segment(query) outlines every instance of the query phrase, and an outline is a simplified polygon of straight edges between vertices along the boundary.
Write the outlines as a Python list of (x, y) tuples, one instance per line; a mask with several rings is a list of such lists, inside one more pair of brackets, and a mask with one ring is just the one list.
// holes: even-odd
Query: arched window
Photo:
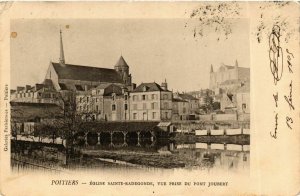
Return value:
[(116, 109), (116, 105), (114, 103), (112, 106), (112, 111), (115, 111)]

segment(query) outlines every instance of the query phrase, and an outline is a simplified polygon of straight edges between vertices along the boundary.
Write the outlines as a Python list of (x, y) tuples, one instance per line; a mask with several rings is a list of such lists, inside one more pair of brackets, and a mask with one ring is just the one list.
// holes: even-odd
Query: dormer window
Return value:
[(143, 89), (144, 92), (147, 91), (147, 86), (144, 86)]

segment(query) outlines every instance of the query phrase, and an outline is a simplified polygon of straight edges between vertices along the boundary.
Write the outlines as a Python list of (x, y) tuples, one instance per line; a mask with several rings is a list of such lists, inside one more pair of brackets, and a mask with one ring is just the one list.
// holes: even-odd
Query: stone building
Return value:
[(22, 102), (41, 103), (58, 103), (58, 94), (53, 85), (52, 81), (47, 79), (42, 82), (44, 83), (38, 84), (33, 85), (35, 86), (27, 85), (23, 87), (18, 86), (16, 90), (11, 91), (11, 101), (14, 102)]
[(236, 95), (237, 109), (239, 113), (244, 113), (249, 114), (250, 112), (250, 85), (251, 84), (247, 83), (246, 84), (242, 86), (237, 90)]
[(177, 99), (183, 100), (187, 102), (188, 104), (189, 109), (189, 113), (188, 113), (191, 117), (191, 115), (196, 116), (194, 115), (198, 114), (199, 110), (199, 100), (193, 96), (189, 94), (185, 93), (181, 93), (175, 92), (177, 93), (173, 93), (173, 97)]
[(137, 88), (130, 92), (130, 120), (156, 121), (170, 121), (172, 116), (172, 92), (168, 90), (167, 84), (166, 80), (161, 86), (155, 82), (151, 83), (144, 83), (140, 84)]
[(129, 94), (126, 88), (123, 88), (117, 85), (113, 84), (101, 84), (96, 87), (91, 89), (87, 91), (79, 91), (76, 96), (76, 100), (77, 112), (81, 115), (83, 119), (90, 121), (124, 121), (129, 120)]
[(189, 94), (198, 99), (199, 107), (205, 105), (205, 103), (206, 105), (205, 100), (207, 96), (214, 98), (214, 91), (213, 91), (210, 89), (200, 89), (202, 90), (188, 92), (187, 94)]
[(244, 84), (235, 90), (235, 93), (223, 93), (222, 96), (220, 104), (221, 108), (221, 110), (226, 111), (233, 110), (237, 112), (239, 114), (249, 114), (250, 112), (250, 84), (248, 83), (246, 83)]
[(172, 121), (178, 121), (187, 120), (189, 119), (190, 109), (188, 101), (177, 98), (173, 98), (172, 103)]
[(54, 86), (57, 91), (64, 90), (75, 91), (88, 90), (93, 87), (97, 86), (101, 84), (115, 84), (120, 86), (124, 86), (129, 89), (133, 89), (134, 85), (132, 82), (132, 77), (129, 71), (129, 67), (122, 55), (114, 67), (114, 69), (96, 67), (86, 66), (81, 65), (67, 64), (65, 60), (64, 54), (62, 37), (62, 33), (60, 31), (60, 57), (58, 63), (50, 62), (45, 78), (51, 80)]
[(215, 92), (215, 94), (221, 94), (224, 92), (230, 91), (234, 91), (233, 89), (240, 86), (242, 84), (240, 83), (245, 83), (245, 81), (249, 81), (250, 79), (250, 68), (239, 67), (237, 62), (236, 60), (235, 66), (231, 66), (223, 64), (220, 67), (217, 71), (213, 71), (213, 66), (211, 65), (210, 75), (210, 79), (209, 88)]

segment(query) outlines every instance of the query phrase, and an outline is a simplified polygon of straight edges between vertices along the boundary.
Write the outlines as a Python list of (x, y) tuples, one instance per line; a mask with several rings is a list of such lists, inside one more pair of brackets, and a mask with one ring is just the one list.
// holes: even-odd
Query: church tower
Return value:
[(60, 29), (60, 54), (59, 63), (61, 64), (65, 64), (65, 60), (63, 47), (62, 32)]
[(129, 67), (125, 60), (124, 60), (123, 56), (121, 56), (118, 61), (114, 67), (114, 69), (118, 72), (121, 77), (123, 81), (126, 86), (131, 86), (132, 82), (132, 78), (130, 73), (129, 75)]

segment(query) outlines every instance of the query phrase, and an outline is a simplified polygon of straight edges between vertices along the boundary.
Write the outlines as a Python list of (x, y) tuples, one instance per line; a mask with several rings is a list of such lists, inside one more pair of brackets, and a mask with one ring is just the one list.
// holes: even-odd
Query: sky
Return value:
[[(14, 89), (18, 86), (23, 86), (27, 84), (32, 85), (43, 82), (50, 61), (58, 62), (59, 56), (59, 30), (62, 29), (65, 58), (66, 63), (107, 68), (113, 68), (122, 54), (128, 64), (134, 81), (138, 85), (142, 82), (154, 82), (160, 83), (167, 79), (169, 90), (178, 91), (190, 91), (208, 87), (210, 66), (213, 65), (215, 71), (223, 63), (233, 66), (236, 59), (241, 67), (250, 67), (249, 24), (248, 19), (236, 19), (232, 23), (232, 33), (227, 40), (217, 40), (218, 35), (210, 28), (202, 38), (194, 38), (192, 29), (193, 25), (197, 25), (197, 21), (190, 19), (75, 19), (63, 19), (59, 20), (47, 19), (19, 19), (11, 21), (11, 32), (16, 32), (17, 36), (11, 39), (11, 88)], [(187, 22), (188, 27), (184, 28)]]

